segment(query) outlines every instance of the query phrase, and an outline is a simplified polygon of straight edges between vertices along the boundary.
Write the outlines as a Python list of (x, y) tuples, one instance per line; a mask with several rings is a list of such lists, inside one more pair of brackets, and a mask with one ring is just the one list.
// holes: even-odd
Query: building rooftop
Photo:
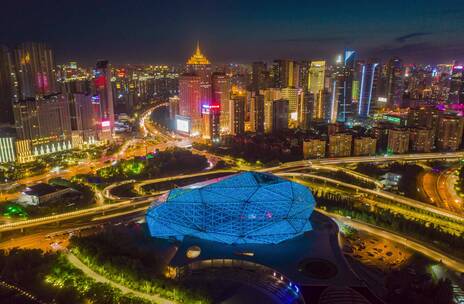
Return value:
[(195, 53), (193, 54), (187, 62), (187, 64), (192, 65), (206, 65), (210, 64), (209, 60), (201, 53), (199, 42), (197, 42), (197, 45)]
[(65, 189), (67, 187), (61, 186), (53, 186), (48, 184), (42, 183), (40, 183), (26, 188), (24, 192), (24, 193), (28, 195), (41, 196), (56, 192), (57, 191)]
[(187, 235), (229, 244), (248, 243), (278, 243), (302, 234), (312, 229), (309, 219), (315, 205), (315, 201), (309, 189), (304, 186), (270, 174), (254, 172), (243, 172), (238, 174), (219, 178), (181, 188), (174, 189), (156, 201), (148, 210), (146, 218), (152, 236), (162, 238), (170, 238), (181, 240)]

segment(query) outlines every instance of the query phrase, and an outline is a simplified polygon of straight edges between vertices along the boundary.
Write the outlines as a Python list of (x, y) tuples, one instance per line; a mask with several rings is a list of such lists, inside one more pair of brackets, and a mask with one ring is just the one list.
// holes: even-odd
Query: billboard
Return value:
[(179, 115), (176, 115), (175, 120), (176, 118), (176, 129), (178, 132), (189, 133), (190, 131), (190, 119), (187, 117)]

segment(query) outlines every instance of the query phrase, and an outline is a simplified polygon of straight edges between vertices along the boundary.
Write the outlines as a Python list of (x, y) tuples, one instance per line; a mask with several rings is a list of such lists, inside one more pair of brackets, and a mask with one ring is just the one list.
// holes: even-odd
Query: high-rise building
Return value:
[(18, 101), (14, 103), (14, 108), (15, 124), (18, 141), (23, 141), (28, 148), (19, 150), (25, 154), (18, 153), (18, 157), (20, 162), (24, 159), (31, 160), (29, 156), (37, 156), (56, 152), (72, 148), (71, 137), (71, 120), (68, 101), (63, 94), (54, 94), (38, 98), (40, 99), (32, 98)]
[(450, 89), (448, 97), (448, 102), (452, 104), (464, 104), (464, 66), (459, 64), (455, 64), (457, 65), (454, 65), (451, 72)]
[(14, 68), (12, 60), (11, 55), (7, 48), (3, 46), (0, 46), (0, 123), (14, 124), (13, 107), (12, 108), (13, 99), (17, 93), (14, 90), (15, 79)]
[(377, 93), (377, 83), (379, 78), (380, 66), (378, 62), (372, 62), (368, 63), (364, 63), (360, 65), (361, 72), (360, 70), (359, 91), (358, 108), (357, 115), (362, 118), (366, 118), (370, 117), (372, 110), (376, 107)]
[(355, 63), (356, 53), (351, 50), (345, 50), (343, 57), (343, 62), (338, 64), (343, 66), (339, 66), (333, 78), (335, 82), (333, 90), (335, 90), (336, 94), (335, 98), (338, 98), (338, 103), (337, 120), (341, 122), (345, 122), (351, 119), (354, 111), (353, 106), (353, 101), (352, 94), (354, 77)]
[(312, 61), (310, 65), (308, 79), (308, 91), (314, 95), (314, 105), (312, 118), (317, 121), (320, 121), (324, 119), (324, 97), (325, 83), (326, 61)]
[(421, 153), (426, 152), (431, 152), (433, 148), (434, 144), (435, 133), (433, 129), (419, 128), (412, 128), (409, 133), (410, 135), (409, 144), (410, 142), (410, 151), (415, 153), (417, 152)]
[(273, 88), (269, 88), (264, 90), (260, 90), (260, 94), (264, 96), (264, 133), (268, 133), (272, 132), (273, 114), (273, 101), (281, 99), (281, 90), (279, 89)]
[(302, 130), (306, 130), (310, 129), (312, 121), (313, 121), (314, 103), (315, 98), (314, 94), (310, 93), (309, 91), (300, 89), (298, 95), (298, 125)]
[(187, 62), (187, 68), (188, 72), (193, 73), (199, 76), (200, 80), (200, 101), (201, 105), (210, 105), (212, 98), (212, 74), (211, 65), (209, 61), (201, 52), (200, 47), (198, 42), (195, 52), (189, 59)]
[(401, 106), (403, 98), (403, 65), (401, 59), (396, 57), (392, 57), (388, 62), (386, 68), (386, 83), (385, 90), (386, 88), (387, 108), (393, 109)]
[(286, 87), (281, 89), (281, 98), (287, 100), (288, 100), (288, 106), (289, 116), (288, 118), (292, 125), (296, 127), (298, 118), (298, 95), (299, 89), (298, 89), (294, 87)]
[(169, 113), (170, 119), (171, 121), (175, 121), (176, 115), (178, 115), (180, 114), (179, 109), (180, 98), (177, 96), (171, 96), (173, 97), (169, 97)]
[(36, 98), (47, 95), (53, 94), (57, 92), (57, 87), (55, 65), (53, 53), (49, 47), (42, 43), (32, 43), (24, 43), (18, 46), (15, 50), (14, 62), (15, 68), (15, 72), (18, 84), (18, 100), (24, 100), (30, 98)]
[(98, 140), (99, 121), (98, 112), (98, 105), (93, 103), (93, 99), (91, 94), (79, 93), (75, 93), (73, 94), (67, 94), (66, 97), (69, 102), (69, 109), (71, 123), (72, 137), (72, 146), (77, 147), (83, 144), (95, 144)]
[(230, 116), (229, 112), (230, 108), (230, 93), (231, 89), (230, 78), (224, 73), (213, 73), (212, 80), (212, 87), (213, 91), (212, 96), (212, 104), (219, 105), (220, 113), (219, 119), (220, 121), (220, 132), (224, 134), (229, 133), (231, 129), (230, 122)]
[(321, 139), (311, 139), (307, 140), (303, 140), (303, 153), (304, 159), (323, 158), (325, 157), (326, 149), (326, 141)]
[(232, 129), (231, 130), (231, 135), (237, 135), (245, 133), (245, 109), (246, 95), (242, 94), (236, 94), (232, 96), (230, 113), (231, 125)]
[(353, 148), (353, 156), (371, 156), (375, 155), (376, 151), (376, 147), (377, 141), (375, 138), (369, 137), (360, 137), (354, 139)]
[(279, 100), (274, 100), (272, 104), (272, 132), (277, 132), (288, 128), (288, 123), (289, 104), (288, 100), (284, 99), (277, 99)]
[(293, 87), (297, 87), (299, 83), (299, 65), (292, 60), (280, 59), (274, 61), (273, 68), (273, 73), (274, 87), (277, 88)]
[(264, 110), (265, 106), (264, 96), (259, 94), (254, 94), (251, 98), (251, 115), (250, 119), (252, 132), (253, 131), (257, 133), (264, 133), (265, 129), (264, 130), (265, 112)]
[(185, 73), (179, 77), (179, 111), (180, 115), (185, 117), (189, 117), (192, 124), (190, 129), (191, 133), (195, 135), (199, 135), (201, 128), (201, 114), (200, 91), (200, 78), (197, 74)]
[(388, 132), (388, 136), (387, 151), (397, 154), (403, 154), (408, 152), (409, 150), (409, 130), (405, 129), (401, 129), (397, 128), (398, 129), (390, 129)]
[(113, 94), (111, 82), (112, 75), (111, 66), (107, 60), (102, 60), (97, 62), (94, 71), (94, 78), (95, 94), (93, 97), (93, 102), (96, 106), (95, 108), (98, 112), (99, 122), (100, 126), (99, 131), (99, 139), (109, 141), (113, 139), (114, 119), (114, 111)]
[(268, 72), (266, 63), (261, 61), (257, 61), (259, 62), (253, 62), (252, 65), (252, 71), (251, 88), (253, 91), (257, 91), (261, 89), (267, 88), (269, 84), (269, 72)]
[(337, 134), (329, 135), (328, 157), (347, 157), (351, 155), (352, 139), (352, 134), (339, 133)]
[(437, 148), (441, 151), (456, 151), (461, 146), (464, 127), (464, 117), (451, 115), (440, 115), (438, 122), (437, 137)]

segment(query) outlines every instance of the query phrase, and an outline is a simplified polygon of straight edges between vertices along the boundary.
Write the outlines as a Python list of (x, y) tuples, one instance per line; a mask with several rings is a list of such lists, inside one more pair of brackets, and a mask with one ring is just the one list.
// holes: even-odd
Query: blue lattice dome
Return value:
[(185, 235), (230, 244), (237, 243), (278, 243), (297, 236), (312, 229), (309, 219), (315, 205), (315, 200), (309, 189), (304, 186), (270, 174), (253, 172), (246, 172), (217, 179), (183, 188), (173, 189), (154, 203), (147, 211), (146, 218), (151, 235), (158, 238), (174, 238), (182, 241)]

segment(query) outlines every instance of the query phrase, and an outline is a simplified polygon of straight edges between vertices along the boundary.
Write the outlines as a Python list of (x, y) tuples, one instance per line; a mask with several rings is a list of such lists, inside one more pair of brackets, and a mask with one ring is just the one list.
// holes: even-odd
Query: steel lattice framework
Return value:
[(315, 205), (315, 200), (309, 189), (304, 186), (267, 173), (245, 172), (238, 174), (198, 184), (185, 188), (174, 189), (158, 200), (148, 209), (146, 217), (151, 236), (161, 238), (174, 238), (182, 241), (185, 235), (231, 244), (250, 243), (278, 243), (294, 237), (312, 229), (309, 219)]

